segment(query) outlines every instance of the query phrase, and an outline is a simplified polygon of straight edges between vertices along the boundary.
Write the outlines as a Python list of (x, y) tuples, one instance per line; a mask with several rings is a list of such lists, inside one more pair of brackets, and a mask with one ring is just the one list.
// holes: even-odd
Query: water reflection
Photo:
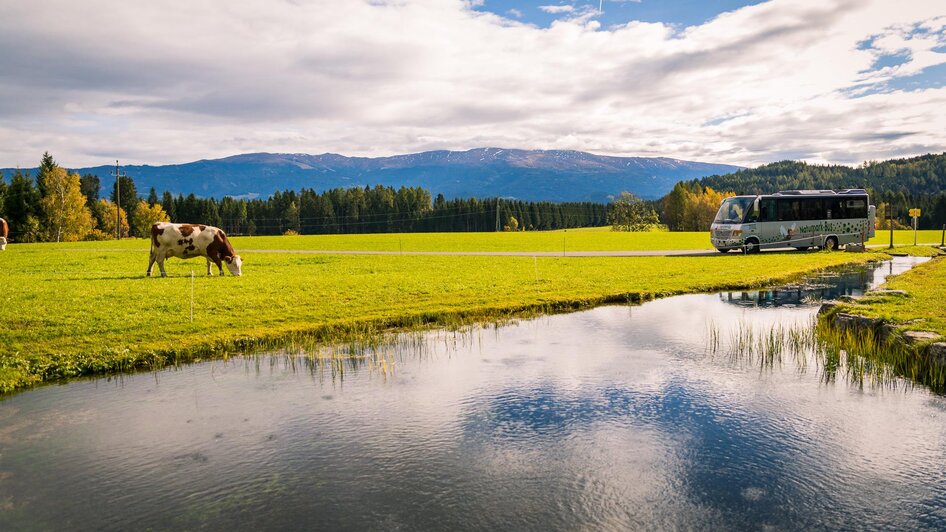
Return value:
[(824, 300), (836, 299), (842, 296), (861, 296), (868, 290), (878, 287), (889, 276), (901, 273), (920, 263), (927, 261), (929, 257), (899, 257), (894, 260), (863, 266), (844, 267), (817, 275), (797, 284), (768, 289), (752, 291), (736, 291), (719, 293), (721, 300), (727, 303), (744, 307), (768, 307), (790, 305), (802, 305), (819, 304)]
[[(798, 303), (742, 306), (716, 294), (669, 298), (634, 307), (610, 307), (525, 321), (512, 326), (452, 333), (437, 331), (383, 345), (362, 346), (358, 363), (345, 363), (344, 351), (237, 358), (113, 380), (78, 381), (19, 394), (0, 402), (0, 529), (411, 529), (547, 529), (946, 528), (946, 400), (923, 389), (862, 388), (842, 378), (825, 385), (819, 374), (791, 363), (760, 365), (758, 360), (729, 354), (746, 325), (761, 330), (809, 325), (817, 307)], [(779, 352), (779, 357), (812, 360), (801, 346)], [(711, 330), (717, 330), (718, 349), (707, 349)]]

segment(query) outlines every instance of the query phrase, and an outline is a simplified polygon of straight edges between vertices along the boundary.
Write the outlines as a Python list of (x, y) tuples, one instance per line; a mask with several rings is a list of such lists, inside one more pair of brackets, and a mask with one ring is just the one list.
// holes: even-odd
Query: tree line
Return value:
[(402, 187), (398, 189), (388, 186), (337, 188), (318, 192), (312, 189), (278, 192), (267, 198), (202, 197), (164, 192), (160, 194), (152, 187), (145, 198), (140, 197), (132, 176), (119, 176), (106, 199), (101, 196), (101, 180), (98, 176), (71, 174), (56, 164), (51, 155), (45, 153), (35, 178), (18, 169), (8, 182), (0, 175), (0, 215), (10, 223), (12, 240), (23, 242), (92, 240), (131, 236), (147, 237), (153, 221), (171, 221), (214, 225), (233, 235), (334, 234), (393, 232), (444, 232), (513, 230), (550, 230), (604, 225), (608, 223), (609, 204), (589, 202), (531, 202), (499, 198), (485, 199), (470, 198), (446, 199), (441, 193), (432, 198), (431, 192), (419, 187)]
[[(36, 178), (18, 170), (14, 172), (9, 184), (0, 176), (0, 216), (9, 222), (11, 240), (23, 242), (49, 241), (62, 242), (85, 240), (101, 240), (128, 236), (132, 233), (138, 236), (147, 236), (154, 222), (169, 219), (159, 204), (149, 203), (138, 198), (130, 179), (116, 183), (120, 191), (113, 187), (111, 199), (100, 198), (100, 179), (96, 176), (71, 173), (59, 166), (50, 154), (44, 153)], [(120, 199), (121, 208), (116, 208), (116, 196)]]
[(856, 167), (837, 165), (816, 165), (795, 161), (782, 161), (723, 175), (715, 175), (683, 184), (692, 189), (697, 187), (731, 191), (741, 194), (760, 194), (793, 189), (830, 189), (863, 188), (870, 194), (871, 202), (878, 206), (878, 221), (889, 209), (895, 211), (895, 225), (908, 223), (908, 208), (920, 208), (922, 212), (917, 225), (922, 229), (939, 229), (946, 223), (946, 153), (881, 161), (868, 161)]

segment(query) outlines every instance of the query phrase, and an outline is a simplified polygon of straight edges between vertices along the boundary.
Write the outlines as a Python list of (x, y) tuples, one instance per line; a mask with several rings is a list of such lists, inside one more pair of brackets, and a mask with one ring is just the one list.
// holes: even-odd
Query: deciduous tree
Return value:
[[(114, 239), (116, 235), (116, 205), (112, 202), (104, 198), (99, 200), (99, 207), (98, 209), (102, 216), (100, 223), (100, 229)], [(120, 237), (125, 238), (129, 236), (129, 225), (126, 211), (123, 209), (118, 209), (118, 222), (120, 229)]]
[(152, 225), (156, 222), (166, 222), (171, 220), (163, 209), (160, 203), (149, 205), (147, 201), (141, 200), (138, 205), (133, 216), (132, 223), (135, 235), (142, 238), (149, 238)]
[(609, 219), (613, 231), (632, 231), (637, 232), (650, 230), (659, 223), (657, 213), (642, 200), (630, 192), (623, 192), (612, 204)]
[(47, 194), (41, 198), (42, 211), (45, 217), (47, 239), (58, 242), (67, 241), (75, 241), (83, 239), (93, 228), (93, 221), (91, 213), (86, 206), (86, 199), (80, 189), (80, 176), (76, 174), (68, 174), (66, 170), (57, 166), (50, 171), (44, 172), (41, 178), (42, 188)]

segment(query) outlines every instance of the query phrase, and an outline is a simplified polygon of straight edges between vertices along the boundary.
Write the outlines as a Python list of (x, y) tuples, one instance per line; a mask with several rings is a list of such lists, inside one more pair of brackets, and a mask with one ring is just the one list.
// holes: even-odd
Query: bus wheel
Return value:
[(833, 237), (828, 237), (825, 241), (824, 249), (828, 251), (834, 251), (838, 249), (838, 238), (831, 236)]
[(754, 238), (750, 238), (745, 241), (744, 247), (747, 254), (754, 253), (758, 253), (760, 250), (760, 246), (758, 240)]

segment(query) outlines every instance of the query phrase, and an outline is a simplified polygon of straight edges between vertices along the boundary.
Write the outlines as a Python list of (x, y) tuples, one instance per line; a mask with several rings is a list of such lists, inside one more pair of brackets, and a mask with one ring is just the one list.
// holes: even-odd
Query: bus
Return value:
[(787, 190), (768, 195), (735, 196), (723, 200), (711, 228), (711, 242), (716, 249), (724, 253), (736, 248), (750, 254), (765, 248), (793, 248), (800, 250), (815, 248), (834, 250), (847, 244), (864, 242), (875, 235), (875, 205), (870, 205), (867, 192), (861, 188), (840, 190)]

